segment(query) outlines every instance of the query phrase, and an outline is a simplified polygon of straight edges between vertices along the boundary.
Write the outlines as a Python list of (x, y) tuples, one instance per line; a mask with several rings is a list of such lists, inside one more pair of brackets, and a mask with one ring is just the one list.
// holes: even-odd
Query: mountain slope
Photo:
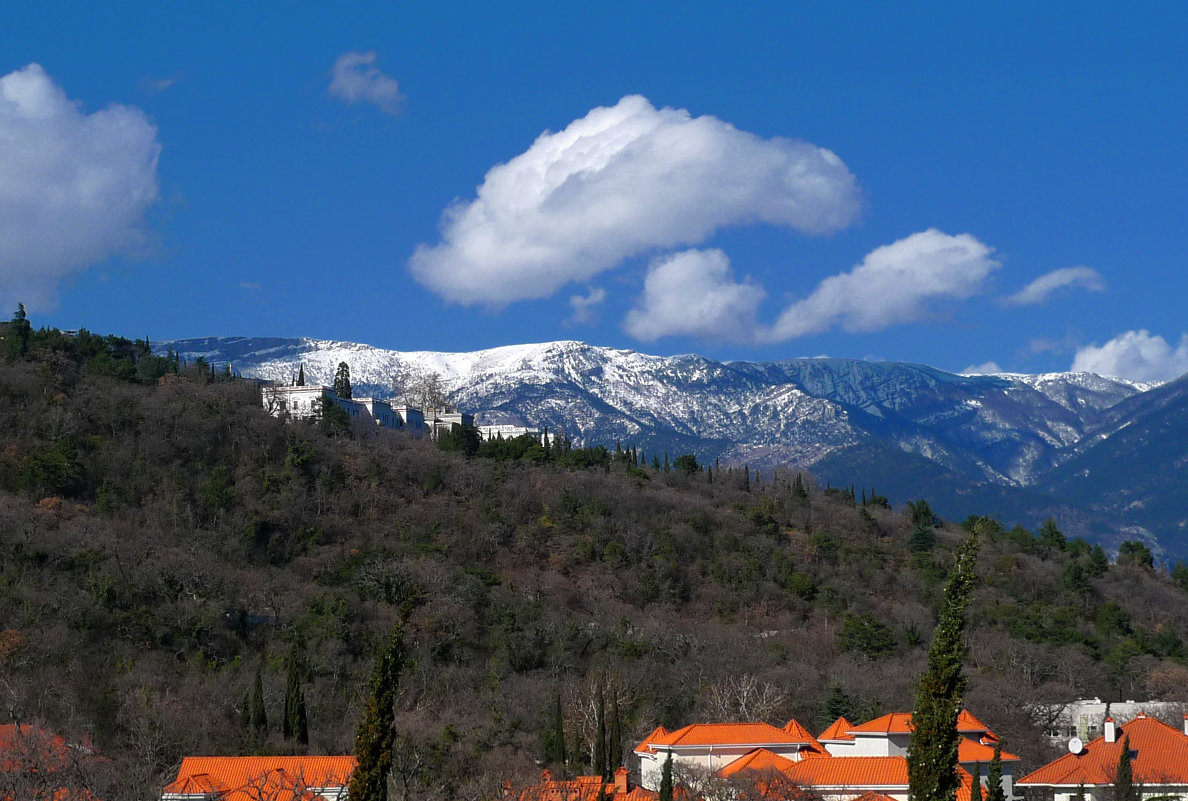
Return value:
[(340, 361), (349, 363), (357, 393), (391, 397), (401, 374), (438, 373), (452, 403), (475, 413), (479, 423), (511, 423), (544, 426), (580, 442), (631, 442), (648, 454), (694, 452), (703, 460), (719, 459), (764, 468), (793, 465), (810, 468), (826, 479), (872, 483), (895, 501), (926, 494), (952, 516), (998, 510), (1030, 524), (1050, 514), (1078, 522), (1078, 533), (1095, 531), (1107, 542), (1128, 524), (1164, 531), (1163, 512), (1135, 517), (1121, 503), (1091, 503), (1094, 490), (1073, 491), (1068, 484), (1036, 483), (1068, 460), (1123, 431), (1135, 418), (1157, 413), (1162, 395), (1146, 384), (1082, 373), (957, 375), (922, 365), (837, 359), (792, 359), (767, 362), (720, 362), (695, 355), (663, 357), (569, 341), (509, 346), (467, 353), (399, 352), (359, 344), (307, 339), (255, 338), (211, 338), (159, 343), (156, 348), (178, 350), (184, 358), (230, 363), (243, 374), (288, 383), (303, 363), (308, 381), (329, 384)]

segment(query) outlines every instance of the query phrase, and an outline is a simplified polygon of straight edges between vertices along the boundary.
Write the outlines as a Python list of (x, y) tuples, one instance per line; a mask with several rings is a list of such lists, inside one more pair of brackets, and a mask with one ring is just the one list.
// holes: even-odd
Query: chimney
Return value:
[(628, 783), (629, 770), (624, 766), (620, 766), (614, 773), (615, 786), (616, 790), (616, 795), (625, 795), (629, 792)]
[(1116, 742), (1116, 726), (1112, 716), (1106, 718), (1103, 723), (1104, 737), (1105, 742), (1110, 743)]
[(1183, 716), (1183, 730), (1186, 736), (1188, 734), (1188, 714)]

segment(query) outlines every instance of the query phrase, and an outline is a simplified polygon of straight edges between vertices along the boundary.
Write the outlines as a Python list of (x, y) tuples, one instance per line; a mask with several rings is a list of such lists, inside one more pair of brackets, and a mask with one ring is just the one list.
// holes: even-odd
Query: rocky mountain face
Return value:
[[(229, 363), (242, 374), (289, 383), (303, 363), (308, 383), (331, 384), (338, 363), (348, 362), (357, 394), (391, 397), (409, 373), (438, 373), (452, 403), (475, 414), (479, 422), (545, 426), (578, 442), (635, 444), (649, 455), (695, 452), (702, 461), (717, 459), (764, 469), (793, 465), (809, 469), (821, 480), (872, 485), (895, 501), (924, 496), (946, 517), (985, 512), (1028, 524), (1053, 514), (1072, 531), (1103, 539), (1159, 537), (1165, 546), (1186, 524), (1188, 510), (1148, 497), (1119, 471), (1123, 463), (1135, 470), (1134, 458), (1113, 455), (1119, 445), (1170, 468), (1183, 459), (1188, 425), (1188, 387), (1183, 380), (1160, 387), (1085, 373), (957, 375), (921, 365), (836, 359), (796, 359), (766, 362), (720, 362), (694, 355), (662, 357), (568, 341), (503, 347), (468, 353), (398, 352), (352, 343), (298, 339), (224, 337), (163, 342), (157, 348), (178, 350), (184, 359)], [(1151, 463), (1149, 478), (1163, 477), (1182, 489), (1185, 480)], [(1109, 501), (1090, 488), (1117, 481)], [(1141, 507), (1126, 508), (1141, 495)]]

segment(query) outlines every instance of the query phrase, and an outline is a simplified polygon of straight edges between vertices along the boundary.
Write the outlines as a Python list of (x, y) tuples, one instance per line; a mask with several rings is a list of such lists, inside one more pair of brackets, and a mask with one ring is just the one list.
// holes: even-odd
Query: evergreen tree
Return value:
[(303, 690), (299, 690), (298, 695), (296, 711), (296, 726), (295, 739), (299, 745), (305, 746), (309, 744), (308, 721), (305, 699)]
[(751, 488), (749, 465), (744, 465), (744, 473), (743, 488), (745, 492), (750, 492)]
[(975, 772), (972, 778), (971, 795), (970, 801), (983, 801), (983, 797), (981, 780), (979, 775), (980, 771), (979, 767), (976, 762), (974, 766)]
[(825, 711), (827, 716), (831, 722), (843, 717), (848, 717), (851, 713), (852, 709), (851, 700), (848, 695), (839, 684), (833, 684), (830, 689), (829, 694), (826, 700)]
[(665, 450), (664, 456), (663, 469), (665, 473), (669, 472), (670, 468), (668, 454)]
[(28, 351), (28, 344), (31, 334), (31, 324), (28, 320), (24, 303), (18, 303), (18, 307), (9, 325), (4, 339), (8, 358), (14, 360), (24, 357)]
[(593, 760), (593, 767), (596, 774), (604, 778), (608, 775), (606, 743), (605, 697), (601, 683), (597, 689), (596, 708), (596, 727)]
[(1078, 785), (1078, 787), (1076, 791), (1071, 798), (1070, 801), (1086, 801), (1083, 782)]
[(262, 671), (259, 665), (255, 674), (250, 705), (250, 725), (256, 735), (263, 736), (267, 734), (268, 725), (262, 685)]
[(287, 740), (296, 739), (300, 726), (300, 709), (303, 705), (303, 698), (300, 684), (299, 667), (299, 652), (297, 643), (294, 643), (289, 655), (288, 660), (283, 726), (283, 737)]
[(910, 735), (908, 755), (909, 795), (911, 801), (953, 801), (959, 785), (957, 770), (959, 735), (956, 730), (956, 719), (961, 708), (967, 680), (962, 671), (966, 647), (964, 637), (966, 611), (972, 593), (979, 541), (972, 533), (957, 553), (956, 562), (945, 587), (940, 617), (929, 650), (927, 666), (919, 681), (912, 716), (913, 730)]
[(566, 762), (566, 748), (561, 695), (559, 691), (554, 694), (550, 724), (542, 734), (543, 757), (546, 763), (555, 766), (563, 767)]
[(1005, 801), (1005, 795), (1002, 785), (1002, 761), (1001, 756), (1002, 746), (1001, 741), (997, 741), (994, 746), (992, 758), (988, 768), (986, 801)]
[(344, 399), (350, 399), (352, 396), (352, 391), (349, 365), (345, 362), (340, 362), (337, 368), (333, 384), (333, 390), (338, 397)]
[(673, 801), (672, 755), (670, 750), (663, 765), (660, 785), (658, 793), (658, 801)]
[(618, 692), (613, 692), (611, 700), (607, 768), (607, 781), (613, 781), (614, 771), (621, 765), (622, 751), (622, 736), (618, 702)]
[(1133, 780), (1133, 773), (1128, 734), (1122, 740), (1113, 786), (1113, 801), (1140, 801), (1141, 795)]
[(714, 468), (710, 467), (706, 469), (707, 475), (708, 483), (712, 485), (713, 483), (713, 469)]
[(654, 454), (652, 458), (651, 463), (652, 469), (656, 471), (661, 471), (662, 467), (658, 456)]
[(302, 387), (306, 385), (305, 378), (303, 363), (299, 365), (299, 371), (296, 382), (296, 386), (300, 386)]
[(803, 503), (808, 501), (808, 494), (803, 481), (802, 475), (798, 472), (794, 480), (792, 489), (793, 499), (798, 503)]
[(354, 801), (387, 801), (387, 782), (391, 764), (395, 733), (393, 726), (394, 710), (400, 674), (404, 666), (405, 656), (402, 625), (398, 623), (379, 652), (370, 680), (370, 692), (356, 733), (356, 747), (357, 767), (351, 778), (349, 797)]

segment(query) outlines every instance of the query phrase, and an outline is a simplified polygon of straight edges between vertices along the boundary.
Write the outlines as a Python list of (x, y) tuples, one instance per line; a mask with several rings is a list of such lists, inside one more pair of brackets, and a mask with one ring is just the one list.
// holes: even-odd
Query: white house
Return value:
[(339, 398), (331, 388), (323, 386), (263, 386), (261, 390), (262, 405), (272, 416), (297, 420), (313, 419), (319, 417), (325, 403), (333, 403), (347, 412), (348, 416), (372, 421), (377, 425), (396, 430), (406, 430), (418, 436), (427, 431), (424, 414), (418, 409), (405, 406), (393, 406), (387, 401), (371, 397), (349, 398)]

